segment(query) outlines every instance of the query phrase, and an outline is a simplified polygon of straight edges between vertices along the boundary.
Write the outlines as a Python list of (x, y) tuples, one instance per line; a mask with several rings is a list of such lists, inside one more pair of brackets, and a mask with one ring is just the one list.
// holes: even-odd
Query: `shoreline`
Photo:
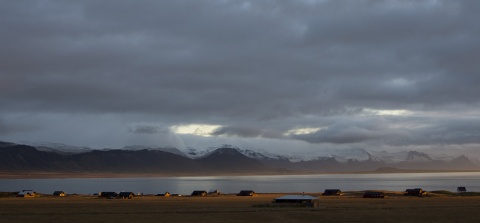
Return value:
[(215, 173), (126, 173), (104, 172), (93, 173), (89, 172), (78, 173), (50, 172), (0, 172), (0, 179), (72, 179), (95, 178), (146, 178), (181, 177), (200, 177), (243, 176), (277, 176), (300, 175), (330, 175), (334, 174), (339, 175), (346, 174), (379, 174), (424, 173), (471, 173), (480, 172), (480, 170), (395, 170), (393, 171), (373, 171), (351, 172), (307, 172), (269, 173), (271, 172), (263, 173), (221, 173), (223, 172)]

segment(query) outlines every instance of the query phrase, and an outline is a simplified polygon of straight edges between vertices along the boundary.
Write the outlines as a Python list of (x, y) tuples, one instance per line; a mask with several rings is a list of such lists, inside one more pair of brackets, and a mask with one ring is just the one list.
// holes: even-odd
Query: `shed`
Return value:
[(202, 190), (196, 190), (192, 192), (191, 195), (192, 196), (206, 196), (207, 194), (207, 192)]
[(319, 199), (317, 197), (306, 195), (287, 195), (273, 199), (273, 202), (277, 204), (282, 204), (303, 206), (308, 207), (318, 207), (319, 203)]
[(236, 195), (239, 196), (255, 196), (258, 195), (254, 192), (256, 191), (250, 190), (242, 190)]
[(421, 188), (416, 188), (412, 189), (406, 189), (405, 194), (407, 196), (419, 196), (419, 197), (427, 195), (427, 192), (422, 190)]
[(341, 190), (339, 189), (325, 189), (324, 193), (322, 193), (322, 196), (338, 196), (342, 195)]
[(363, 196), (363, 198), (383, 198), (385, 197), (384, 192), (374, 191), (366, 191)]
[(467, 191), (466, 187), (457, 187), (457, 191), (458, 193), (462, 193), (467, 192)]
[(134, 199), (132, 198), (136, 195), (132, 192), (120, 192), (118, 195), (119, 198), (128, 199)]
[(107, 198), (109, 199), (114, 198), (115, 198), (119, 195), (115, 192), (100, 192), (99, 194), (99, 198)]
[(67, 195), (64, 191), (54, 191), (53, 194), (53, 196), (57, 196), (64, 197)]

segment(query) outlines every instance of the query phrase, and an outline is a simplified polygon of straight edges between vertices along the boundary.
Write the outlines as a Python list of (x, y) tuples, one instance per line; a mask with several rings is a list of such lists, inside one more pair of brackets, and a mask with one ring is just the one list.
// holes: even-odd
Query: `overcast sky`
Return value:
[(399, 1), (348, 0), (243, 1), (239, 0), (145, 1), (96, 0), (70, 1), (2, 1), (0, 7), (0, 141), (56, 142), (80, 146), (119, 148), (128, 145), (173, 146), (179, 148), (191, 147), (198, 148), (230, 144), (245, 148), (274, 151), (317, 151), (325, 149), (358, 148), (390, 151), (425, 148), (442, 150), (480, 147), (480, 1), (405, 0)]

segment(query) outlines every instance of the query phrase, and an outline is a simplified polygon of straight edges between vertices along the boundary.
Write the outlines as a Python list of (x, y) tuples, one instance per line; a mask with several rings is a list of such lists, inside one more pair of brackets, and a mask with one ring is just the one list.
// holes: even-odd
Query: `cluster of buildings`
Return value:
[[(291, 205), (313, 207), (317, 207), (319, 203), (318, 197), (309, 195), (302, 194), (286, 195), (273, 199), (273, 203), (277, 205)], [(133, 199), (136, 195), (132, 192), (107, 192), (109, 191), (96, 194), (99, 198), (105, 198), (110, 199), (114, 198), (125, 199)], [(222, 194), (218, 189), (213, 189), (208, 191), (202, 190), (194, 190), (189, 196), (217, 196)], [(403, 192), (405, 196), (417, 196), (419, 197), (426, 196), (427, 192), (420, 188), (414, 188), (412, 189), (407, 189)], [(386, 198), (385, 193), (381, 191), (365, 191), (362, 198)], [(28, 198), (41, 196), (33, 190), (23, 190), (18, 193), (17, 197), (23, 197)], [(340, 196), (344, 193), (339, 189), (325, 189), (321, 196)], [(239, 196), (257, 196), (257, 193), (253, 190), (242, 190), (235, 195)], [(63, 191), (54, 191), (52, 195), (62, 197), (67, 196), (67, 193)], [(168, 191), (163, 194), (158, 194), (154, 196), (183, 196), (179, 194), (170, 194)], [(463, 193), (467, 191), (465, 187), (457, 187), (457, 193)], [(143, 195), (142, 193), (137, 195)]]

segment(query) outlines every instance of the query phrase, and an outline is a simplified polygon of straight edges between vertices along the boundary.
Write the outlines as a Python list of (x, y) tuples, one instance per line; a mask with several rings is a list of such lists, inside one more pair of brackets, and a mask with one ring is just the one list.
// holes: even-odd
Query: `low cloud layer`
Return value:
[[(3, 2), (1, 7), (0, 66), (0, 140), (13, 141), (32, 140), (59, 141), (66, 144), (116, 146), (122, 143), (149, 144), (197, 147), (187, 134), (168, 130), (171, 126), (207, 125), (219, 127), (202, 132), (202, 146), (209, 140), (214, 144), (234, 144), (239, 138), (250, 139), (249, 147), (265, 147), (264, 140), (277, 140), (320, 149), (333, 146), (346, 147), (354, 146), (395, 149), (405, 146), (448, 145), (453, 147), (479, 144), (480, 124), (479, 100), (480, 66), (477, 60), (480, 56), (480, 3), (476, 1), (326, 1), (88, 1), (77, 2), (40, 1), (26, 3), (17, 1)], [(297, 129), (318, 129), (303, 133)]]

